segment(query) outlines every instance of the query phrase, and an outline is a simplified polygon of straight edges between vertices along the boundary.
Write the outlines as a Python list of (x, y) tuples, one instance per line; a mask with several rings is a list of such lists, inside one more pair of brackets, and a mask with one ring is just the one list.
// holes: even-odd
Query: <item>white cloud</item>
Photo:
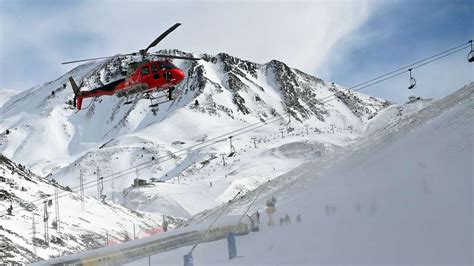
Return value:
[[(349, 34), (368, 19), (372, 5), (367, 1), (348, 2), (344, 1), (271, 2), (197, 2), (113, 1), (90, 1), (74, 7), (43, 15), (17, 17), (5, 13), (2, 17), (2, 39), (8, 35), (8, 41), (2, 41), (0, 59), (16, 64), (7, 53), (22, 44), (29, 44), (32, 49), (31, 53), (37, 54), (45, 67), (51, 69), (49, 78), (53, 79), (67, 71), (71, 66), (62, 67), (59, 63), (71, 59), (109, 55), (135, 51), (146, 46), (163, 31), (176, 22), (183, 22), (182, 26), (160, 44), (158, 48), (175, 48), (198, 53), (214, 53), (225, 52), (246, 59), (262, 63), (276, 59), (314, 75), (314, 70), (324, 68), (324, 62), (334, 54), (333, 47), (344, 36)], [(64, 39), (68, 35), (77, 34), (91, 33), (95, 38), (87, 42)], [(3, 88), (10, 83), (20, 84), (25, 81), (12, 80), (8, 77), (0, 77)], [(30, 82), (40, 83), (48, 80), (34, 80)]]

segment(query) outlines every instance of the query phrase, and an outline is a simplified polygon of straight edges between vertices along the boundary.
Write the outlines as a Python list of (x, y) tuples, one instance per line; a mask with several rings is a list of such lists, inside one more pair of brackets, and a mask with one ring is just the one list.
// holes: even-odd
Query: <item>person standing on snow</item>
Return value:
[(285, 222), (286, 226), (287, 225), (291, 224), (291, 221), (289, 215), (286, 213), (284, 218)]
[(163, 225), (162, 223), (163, 231), (166, 232), (167, 232), (168, 228), (168, 223), (165, 219), (165, 217), (163, 214)]
[(273, 226), (274, 224), (273, 217), (273, 213), (277, 212), (276, 211), (275, 205), (276, 201), (276, 198), (273, 196), (271, 199), (266, 202), (266, 206), (267, 206), (266, 210), (265, 210), (268, 215), (269, 219), (268, 220), (268, 226)]
[(301, 222), (301, 216), (299, 213), (296, 217), (296, 222)]

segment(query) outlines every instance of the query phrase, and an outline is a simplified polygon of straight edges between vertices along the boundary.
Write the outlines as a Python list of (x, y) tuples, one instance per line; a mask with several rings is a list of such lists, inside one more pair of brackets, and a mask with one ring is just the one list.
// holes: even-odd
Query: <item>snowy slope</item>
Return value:
[[(130, 210), (109, 201), (102, 203), (91, 197), (85, 197), (85, 210), (81, 211), (80, 195), (76, 193), (71, 193), (55, 183), (46, 180), (33, 174), (23, 166), (14, 163), (0, 154), (0, 238), (1, 242), (0, 255), (0, 263), (20, 263), (31, 262), (47, 258), (105, 246), (108, 239), (114, 242), (120, 242), (133, 236), (133, 228), (135, 224), (137, 237), (145, 237), (144, 231), (161, 226), (162, 216), (158, 214), (146, 214)], [(48, 201), (48, 209), (49, 217), (48, 224), (50, 239), (49, 247), (44, 241), (44, 226), (43, 222), (44, 206), (43, 201)], [(60, 222), (59, 223), (59, 230), (54, 229), (53, 223), (56, 219), (56, 204), (54, 200), (55, 189), (58, 189)], [(33, 218), (36, 222), (35, 249), (33, 245)], [(175, 226), (178, 221), (168, 216), (169, 222)], [(13, 208), (12, 215), (8, 215), (7, 209), (11, 204)]]
[[(267, 183), (234, 204), (231, 213), (241, 214), (259, 192), (264, 190), (251, 210), (263, 210), (266, 200), (272, 195), (278, 198), (276, 217), (281, 217), (288, 212), (293, 221), (291, 225), (270, 227), (266, 226), (267, 215), (263, 215), (262, 231), (239, 237), (237, 243), (239, 257), (232, 260), (227, 260), (227, 245), (225, 240), (200, 245), (193, 253), (195, 264), (212, 265), (361, 265), (473, 265), (473, 173), (474, 151), (473, 142), (474, 126), (474, 82), (457, 92), (372, 133), (366, 139), (324, 159), (306, 163), (292, 171)], [(152, 265), (183, 265), (183, 256), (189, 252), (190, 247), (180, 249), (156, 255), (150, 258)], [(188, 227), (192, 229), (195, 224), (210, 218), (216, 213), (212, 210), (195, 217)], [(294, 220), (297, 214), (302, 214), (302, 222), (296, 224)], [(128, 265), (141, 265), (149, 263), (146, 259)]]
[[(160, 201), (164, 207), (169, 205), (167, 212), (187, 216), (216, 205), (225, 200), (239, 186), (239, 182), (254, 183), (253, 187), (263, 181), (255, 181), (255, 171), (258, 166), (250, 163), (254, 170), (236, 172), (235, 169), (245, 167), (245, 158), (279, 157), (265, 152), (268, 149), (276, 149), (289, 141), (300, 142), (302, 136), (307, 130), (321, 132), (323, 136), (315, 136), (312, 141), (317, 149), (325, 145), (345, 146), (364, 133), (367, 122), (391, 103), (356, 92), (349, 92), (338, 85), (330, 84), (274, 60), (265, 64), (258, 64), (233, 57), (227, 54), (200, 55), (204, 59), (197, 62), (175, 62), (187, 73), (187, 77), (177, 89), (181, 92), (175, 101), (150, 109), (148, 100), (142, 99), (131, 105), (123, 105), (124, 99), (113, 97), (103, 97), (83, 104), (86, 110), (76, 113), (70, 104), (73, 94), (67, 79), (71, 76), (87, 90), (117, 79), (129, 60), (119, 57), (108, 60), (81, 65), (56, 80), (35, 87), (13, 97), (0, 108), (0, 133), (8, 129), (12, 133), (0, 135), (0, 151), (7, 157), (26, 166), (34, 172), (43, 176), (49, 175), (62, 184), (73, 187), (78, 185), (79, 170), (83, 170), (86, 183), (95, 180), (98, 166), (101, 175), (106, 176), (164, 156), (170, 156), (167, 160), (138, 171), (131, 171), (107, 185), (105, 191), (110, 199), (113, 190), (118, 198), (121, 190), (130, 186), (136, 176), (143, 179), (157, 178), (168, 182), (164, 187), (190, 180), (202, 179), (202, 183), (191, 190), (198, 191), (213, 180), (204, 180), (206, 176), (211, 177), (218, 167), (221, 153), (229, 153), (229, 143), (225, 141), (189, 154), (174, 155), (173, 152), (181, 151), (225, 133), (255, 123), (269, 121), (291, 114), (291, 119), (286, 118), (233, 139), (238, 156), (229, 159), (231, 163), (219, 176), (232, 176), (232, 182), (217, 184), (220, 191), (196, 198), (203, 201), (203, 206), (197, 208), (191, 197), (158, 195), (158, 199), (166, 196), (166, 202)], [(274, 173), (268, 168), (263, 180), (293, 168), (304, 161), (297, 158), (287, 158), (280, 156)], [(156, 193), (144, 196), (139, 204), (131, 202), (130, 206), (150, 210), (157, 210), (156, 205), (139, 207), (149, 200), (152, 204), (158, 201), (152, 199)], [(259, 139), (259, 150), (248, 152), (252, 144), (251, 136)], [(281, 128), (284, 132), (286, 139), (277, 141)], [(85, 191), (89, 195), (95, 195), (95, 190)], [(183, 55), (181, 51), (167, 51)], [(237, 181), (241, 178), (249, 181)]]
[[(163, 183), (157, 183), (153, 186), (144, 188), (129, 188), (117, 197), (122, 204), (131, 208), (146, 211), (153, 211), (165, 209), (168, 214), (187, 218), (195, 214), (228, 201), (238, 192), (245, 194), (262, 184), (292, 170), (307, 161), (325, 156), (354, 141), (354, 136), (347, 132), (340, 132), (334, 135), (330, 132), (320, 133), (308, 130), (308, 135), (305, 129), (299, 128), (282, 138), (279, 133), (257, 139), (257, 149), (254, 144), (250, 143), (238, 150), (237, 156), (225, 159), (227, 163), (224, 167), (221, 156), (212, 157), (192, 165), (182, 174)], [(207, 167), (202, 167), (205, 162)]]
[(5, 89), (0, 89), (0, 107), (6, 102), (13, 96), (19, 93), (18, 91)]
[(372, 119), (367, 125), (365, 129), (365, 134), (368, 135), (378, 130), (384, 130), (384, 128), (396, 123), (401, 119), (407, 117), (417, 112), (430, 105), (433, 101), (433, 99), (418, 99), (420, 100), (410, 101), (402, 105), (392, 105), (385, 109), (379, 112), (377, 116)]

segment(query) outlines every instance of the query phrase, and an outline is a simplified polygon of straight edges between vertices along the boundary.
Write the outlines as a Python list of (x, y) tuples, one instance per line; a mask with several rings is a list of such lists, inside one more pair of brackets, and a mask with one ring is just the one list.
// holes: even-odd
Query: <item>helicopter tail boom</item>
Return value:
[(81, 109), (82, 101), (82, 97), (77, 98), (79, 97), (76, 96), (80, 95), (80, 89), (77, 85), (75, 81), (72, 77), (69, 77), (69, 80), (71, 84), (71, 86), (74, 92), (74, 100), (73, 104), (75, 108), (76, 107), (76, 105), (79, 110)]

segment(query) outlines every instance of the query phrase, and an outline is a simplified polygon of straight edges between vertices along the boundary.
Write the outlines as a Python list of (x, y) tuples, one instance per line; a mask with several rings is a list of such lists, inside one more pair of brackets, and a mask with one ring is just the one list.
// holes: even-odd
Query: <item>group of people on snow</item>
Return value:
[[(268, 216), (268, 221), (267, 225), (269, 226), (273, 226), (275, 224), (273, 216), (276, 211), (276, 204), (277, 200), (275, 196), (272, 196), (271, 198), (267, 200), (266, 204), (266, 208), (265, 210)], [(287, 212), (283, 217), (280, 217), (279, 222), (280, 226), (287, 225), (291, 224), (291, 219)], [(296, 217), (296, 222), (301, 222), (301, 216), (299, 213)]]

